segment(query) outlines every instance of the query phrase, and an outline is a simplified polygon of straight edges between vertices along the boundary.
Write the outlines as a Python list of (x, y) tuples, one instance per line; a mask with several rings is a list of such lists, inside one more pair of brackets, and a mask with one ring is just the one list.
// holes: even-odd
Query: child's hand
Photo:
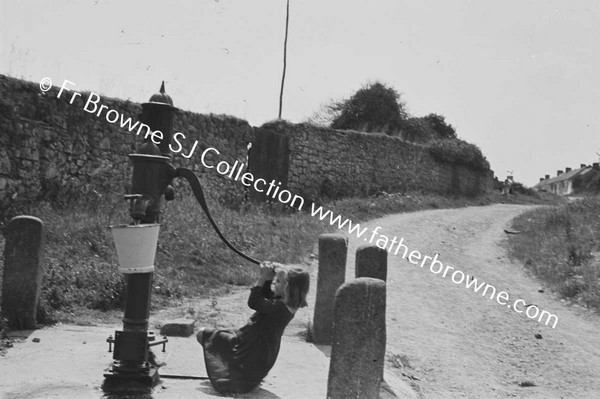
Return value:
[(266, 280), (272, 280), (276, 274), (275, 269), (275, 265), (271, 262), (262, 262), (260, 265), (260, 276)]

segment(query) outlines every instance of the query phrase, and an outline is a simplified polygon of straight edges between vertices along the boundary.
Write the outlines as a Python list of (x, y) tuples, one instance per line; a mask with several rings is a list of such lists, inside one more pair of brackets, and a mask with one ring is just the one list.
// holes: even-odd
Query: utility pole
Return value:
[(281, 85), (280, 95), (279, 102), (279, 109), (278, 118), (281, 119), (282, 111), (283, 96), (284, 86), (286, 71), (287, 45), (288, 32), (289, 20), (289, 0), (287, 0), (286, 13), (285, 37), (284, 42), (283, 70)]

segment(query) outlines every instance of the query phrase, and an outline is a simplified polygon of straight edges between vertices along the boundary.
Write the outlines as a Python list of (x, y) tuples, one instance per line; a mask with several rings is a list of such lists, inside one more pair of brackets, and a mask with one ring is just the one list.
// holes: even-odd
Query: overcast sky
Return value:
[[(347, 97), (367, 82), (378, 80), (398, 90), (412, 116), (440, 113), (456, 128), (459, 137), (480, 146), (498, 177), (503, 178), (512, 169), (516, 180), (532, 186), (545, 174), (556, 175), (556, 170), (599, 161), (600, 144), (600, 1), (596, 0), (410, 0), (291, 0), (286, 86), (284, 96), (283, 118), (294, 122), (303, 121), (331, 99)], [(66, 78), (76, 83), (76, 89), (93, 91), (102, 95), (144, 102), (158, 89), (163, 79), (177, 107), (201, 113), (224, 113), (243, 118), (256, 126), (277, 117), (285, 22), (285, 0), (253, 0), (123, 1), (91, 0), (15, 1), (0, 0), (0, 73), (33, 81), (49, 76), (57, 86)]]

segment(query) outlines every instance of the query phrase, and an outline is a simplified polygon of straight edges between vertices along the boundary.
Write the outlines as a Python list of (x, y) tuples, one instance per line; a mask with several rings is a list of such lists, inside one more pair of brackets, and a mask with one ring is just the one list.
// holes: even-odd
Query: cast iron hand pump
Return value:
[[(151, 132), (161, 131), (163, 139), (157, 145), (153, 142), (154, 132), (140, 147), (137, 153), (129, 155), (133, 165), (131, 192), (124, 197), (130, 201), (130, 214), (133, 220), (130, 225), (114, 226), (113, 231), (121, 271), (127, 276), (127, 291), (126, 306), (123, 319), (123, 330), (108, 338), (110, 352), (114, 346), (113, 363), (104, 375), (106, 379), (103, 388), (112, 391), (129, 388), (132, 383), (152, 388), (158, 380), (158, 366), (149, 347), (161, 344), (168, 342), (165, 336), (162, 340), (155, 340), (153, 333), (148, 331), (149, 310), (154, 268), (154, 257), (157, 242), (161, 202), (163, 195), (167, 201), (174, 199), (173, 189), (170, 185), (174, 178), (181, 177), (188, 181), (196, 198), (218, 235), (234, 252), (252, 263), (259, 264), (260, 262), (243, 253), (226, 239), (211, 216), (206, 201), (199, 179), (191, 170), (184, 168), (175, 168), (169, 163), (171, 154), (169, 148), (173, 134), (172, 126), (174, 114), (176, 110), (170, 97), (164, 91), (164, 81), (159, 93), (153, 95), (148, 103), (142, 104), (141, 122), (147, 125)], [(117, 244), (117, 236), (124, 241)]]

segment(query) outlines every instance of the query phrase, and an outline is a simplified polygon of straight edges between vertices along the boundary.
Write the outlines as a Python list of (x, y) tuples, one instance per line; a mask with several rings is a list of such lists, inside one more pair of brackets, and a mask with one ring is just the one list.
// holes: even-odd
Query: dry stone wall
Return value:
[[(70, 95), (57, 98), (58, 88), (54, 87), (46, 93), (41, 92), (37, 84), (0, 75), (0, 206), (5, 206), (11, 202), (36, 200), (41, 198), (58, 199), (62, 197), (95, 190), (109, 189), (125, 193), (125, 186), (131, 177), (131, 166), (128, 156), (142, 143), (141, 136), (136, 136), (136, 130), (130, 132), (118, 123), (110, 123), (105, 118), (85, 111), (84, 106), (89, 93), (84, 93), (70, 104)], [(245, 121), (233, 117), (214, 115), (203, 115), (180, 110), (175, 116), (174, 131), (184, 133), (187, 147), (181, 152), (187, 154), (196, 139), (198, 144), (193, 156), (189, 160), (178, 154), (173, 156), (173, 164), (188, 167), (200, 174), (207, 189), (230, 201), (243, 199), (244, 192), (241, 186), (216, 173), (209, 173), (200, 165), (200, 155), (204, 149), (215, 146), (221, 153), (218, 158), (229, 161), (246, 160), (247, 144), (253, 141), (253, 128)], [(101, 103), (136, 122), (141, 111), (141, 105), (133, 102), (107, 98), (100, 95)]]
[(332, 130), (305, 124), (294, 125), (279, 121), (263, 125), (256, 134), (263, 130), (289, 136), (289, 155), (288, 186), (291, 191), (300, 195), (307, 199), (316, 200), (324, 197), (335, 198), (358, 195), (372, 194), (383, 191), (390, 192), (399, 192), (417, 190), (442, 194), (457, 194), (474, 196), (492, 189), (493, 172), (480, 171), (461, 165), (455, 165), (437, 161), (431, 156), (426, 146), (409, 142), (382, 134)]
[[(286, 175), (289, 190), (309, 200), (371, 194), (382, 191), (391, 192), (414, 190), (444, 194), (450, 193), (475, 195), (491, 188), (493, 174), (436, 161), (423, 146), (380, 134), (330, 130), (303, 124), (291, 124), (281, 121), (266, 124), (259, 128), (253, 128), (246, 121), (227, 116), (205, 115), (179, 110), (174, 117), (174, 133), (180, 132), (186, 135), (184, 149), (173, 157), (173, 164), (190, 168), (200, 175), (207, 192), (229, 204), (239, 203), (246, 195), (245, 187), (238, 181), (233, 181), (201, 164), (200, 156), (206, 148), (213, 147), (221, 153), (213, 162), (221, 161), (247, 163), (247, 148), (262, 131), (289, 136), (289, 157)], [(141, 137), (115, 123), (108, 122), (105, 117), (84, 111), (89, 93), (84, 93), (70, 104), (70, 95), (57, 98), (58, 88), (54, 87), (48, 92), (42, 92), (37, 84), (0, 75), (0, 210), (12, 203), (43, 199), (55, 200), (87, 192), (107, 190), (124, 193), (132, 172), (128, 156), (142, 143)], [(100, 93), (101, 103), (136, 122), (142, 106), (134, 102), (103, 97)], [(188, 154), (196, 139), (198, 144), (191, 158), (187, 159), (180, 154)]]

